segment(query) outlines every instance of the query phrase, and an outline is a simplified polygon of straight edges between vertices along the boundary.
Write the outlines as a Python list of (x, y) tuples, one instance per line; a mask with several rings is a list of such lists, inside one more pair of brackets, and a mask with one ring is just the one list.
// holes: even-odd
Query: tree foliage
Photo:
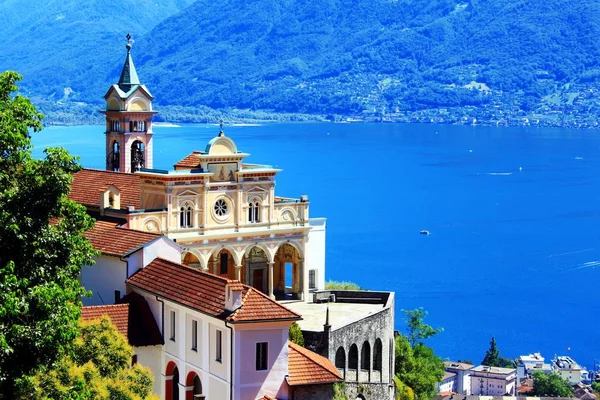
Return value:
[(402, 310), (406, 316), (404, 319), (407, 325), (407, 333), (410, 344), (414, 346), (426, 339), (427, 339), (443, 331), (443, 328), (434, 328), (429, 325), (424, 323), (423, 320), (428, 314), (423, 308), (419, 308), (412, 310)]
[(397, 393), (402, 399), (410, 400), (411, 395), (416, 400), (425, 400), (434, 397), (436, 393), (436, 385), (444, 375), (444, 365), (442, 360), (434, 354), (433, 350), (421, 341), (441, 332), (441, 328), (435, 329), (424, 323), (423, 318), (427, 313), (421, 309), (408, 311), (403, 310), (407, 316), (406, 320), (408, 325), (407, 336), (400, 334), (395, 338), (395, 370)]
[(294, 343), (300, 346), (304, 347), (304, 337), (299, 325), (295, 322), (290, 326), (289, 331), (289, 340)]
[(345, 281), (336, 281), (330, 280), (325, 283), (325, 290), (361, 290), (361, 287), (357, 284), (353, 282)]
[(493, 335), (490, 341), (490, 346), (486, 352), (484, 358), (481, 363), (483, 365), (493, 367), (513, 368), (515, 365), (514, 361), (508, 358), (500, 356), (500, 354), (496, 344), (495, 338)]
[(43, 366), (33, 375), (18, 380), (18, 398), (25, 399), (34, 398), (43, 400), (47, 399), (68, 400), (72, 399), (127, 400), (156, 399), (151, 393), (154, 379), (150, 370), (137, 364), (130, 369), (130, 365), (133, 349), (128, 344), (126, 338), (117, 331), (108, 318), (104, 316), (103, 320), (80, 323), (80, 335), (52, 366)]
[(545, 374), (540, 371), (535, 371), (533, 374), (533, 384), (534, 386), (532, 391), (527, 394), (538, 397), (573, 397), (574, 392), (571, 384), (556, 373)]
[(0, 342), (0, 392), (11, 399), (16, 380), (39, 366), (52, 365), (62, 350), (74, 340), (77, 334), (80, 311), (80, 297), (87, 293), (78, 281), (81, 265), (91, 263), (95, 252), (82, 233), (92, 227), (93, 221), (86, 213), (85, 208), (67, 199), (73, 173), (81, 169), (76, 160), (63, 149), (46, 149), (45, 159), (37, 160), (32, 158), (30, 132), (40, 131), (42, 117), (28, 99), (13, 93), (18, 89), (15, 83), (22, 77), (14, 72), (5, 72), (0, 75), (0, 250)]

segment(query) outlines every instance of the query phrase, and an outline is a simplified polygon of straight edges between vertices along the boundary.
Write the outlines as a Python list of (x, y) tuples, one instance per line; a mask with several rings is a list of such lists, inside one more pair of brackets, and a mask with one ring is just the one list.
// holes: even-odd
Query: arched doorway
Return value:
[(131, 172), (138, 171), (145, 166), (145, 146), (141, 141), (137, 140), (132, 143), (131, 149)]
[(116, 141), (113, 141), (111, 150), (107, 158), (107, 170), (114, 171), (119, 171), (120, 169), (120, 149), (119, 142), (115, 140)]
[(186, 400), (193, 400), (204, 399), (205, 397), (202, 392), (202, 386), (201, 381), (197, 373), (192, 371), (193, 372), (189, 372), (186, 381)]
[(176, 364), (171, 360), (167, 365), (165, 375), (165, 400), (179, 400), (179, 372)]
[(186, 252), (183, 257), (182, 262), (185, 265), (190, 266), (196, 268), (201, 268), (201, 264), (200, 261), (197, 256), (190, 252)]
[(345, 368), (346, 362), (346, 358), (345, 351), (343, 347), (339, 347), (335, 355), (335, 365), (337, 369), (342, 371), (342, 375), (345, 379), (345, 375), (346, 366)]
[(246, 255), (246, 275), (247, 273), (246, 281), (249, 285), (266, 294), (268, 290), (268, 272), (267, 268), (268, 264), (268, 257), (264, 250), (256, 246), (255, 246), (250, 249)]
[(288, 243), (283, 243), (277, 250), (274, 260), (274, 293), (277, 299), (284, 299), (288, 297), (294, 299), (301, 298), (300, 294), (303, 290), (302, 285), (302, 276), (303, 272), (301, 271), (302, 265), (300, 261), (300, 252), (296, 247)]
[(210, 273), (231, 279), (236, 279), (235, 262), (233, 255), (229, 250), (223, 248), (212, 253), (209, 259), (208, 264), (208, 269)]

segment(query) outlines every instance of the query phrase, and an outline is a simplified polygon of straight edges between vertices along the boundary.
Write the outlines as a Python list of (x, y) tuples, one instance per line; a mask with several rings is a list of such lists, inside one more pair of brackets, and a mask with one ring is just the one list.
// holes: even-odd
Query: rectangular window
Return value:
[(256, 344), (256, 370), (267, 370), (268, 358), (268, 343), (266, 342), (260, 342)]
[(175, 332), (176, 326), (176, 315), (175, 311), (170, 311), (170, 340), (175, 341), (175, 337), (176, 331)]
[(198, 341), (197, 334), (197, 322), (196, 320), (192, 320), (192, 341), (191, 348), (193, 351), (197, 351), (197, 345)]
[(315, 289), (316, 287), (316, 270), (309, 270), (309, 289)]
[(224, 252), (220, 254), (220, 274), (227, 274), (228, 272), (228, 253), (226, 252)]
[(222, 360), (222, 331), (220, 330), (216, 330), (216, 346), (215, 357), (216, 361), (221, 362)]

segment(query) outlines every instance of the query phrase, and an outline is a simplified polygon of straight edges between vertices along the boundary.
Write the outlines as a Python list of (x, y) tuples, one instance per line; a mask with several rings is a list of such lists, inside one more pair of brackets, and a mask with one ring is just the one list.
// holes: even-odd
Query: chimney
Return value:
[(244, 289), (244, 285), (240, 282), (235, 280), (228, 280), (228, 281), (225, 287), (225, 309), (232, 312), (236, 310), (242, 306), (242, 294)]

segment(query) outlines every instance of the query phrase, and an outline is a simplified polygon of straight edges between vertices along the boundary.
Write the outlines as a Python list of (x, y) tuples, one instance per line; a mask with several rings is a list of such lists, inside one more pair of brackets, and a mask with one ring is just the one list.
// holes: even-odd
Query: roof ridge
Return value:
[(165, 236), (166, 235), (158, 233), (143, 231), (139, 229), (134, 229), (126, 227), (122, 225), (117, 224), (116, 227), (117, 229), (121, 229), (139, 233), (150, 235), (155, 237), (156, 238), (163, 236)]
[(88, 171), (101, 172), (109, 174), (121, 175), (134, 176), (139, 177), (139, 175), (133, 173), (118, 171), (112, 171), (94, 168), (82, 168), (81, 171), (86, 170)]
[(253, 288), (251, 287), (250, 286), (248, 290), (247, 290), (245, 295), (243, 295), (241, 303), (241, 306), (236, 309), (228, 318), (234, 321), (235, 321), (235, 318), (239, 312), (243, 309), (244, 304), (250, 295), (250, 292), (251, 294)]
[[(253, 291), (257, 293), (270, 301), (275, 304), (279, 306), (279, 307), (289, 311), (299, 317), (302, 318), (301, 314), (298, 313), (286, 307), (275, 300), (271, 298), (267, 295), (251, 286), (248, 286), (249, 288), (248, 292)], [(242, 301), (242, 305), (243, 307), (243, 303)]]
[(200, 273), (200, 274), (225, 283), (226, 285), (228, 282), (229, 278), (222, 277), (218, 275), (205, 271), (204, 270), (192, 267), (163, 258), (159, 256), (154, 259), (157, 260), (162, 260), (174, 265), (178, 267), (182, 267), (195, 273)]

